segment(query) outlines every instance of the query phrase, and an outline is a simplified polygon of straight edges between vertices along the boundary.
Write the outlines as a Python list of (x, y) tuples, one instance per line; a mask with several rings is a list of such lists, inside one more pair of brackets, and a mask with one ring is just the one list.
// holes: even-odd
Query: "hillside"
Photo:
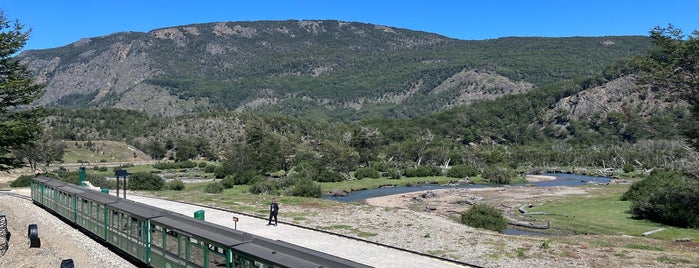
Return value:
[(352, 120), (378, 118), (412, 118), (510, 94), (526, 92), (536, 87), (563, 80), (596, 74), (605, 66), (623, 58), (644, 53), (650, 46), (648, 38), (639, 36), (548, 38), (506, 38), (477, 41), (456, 40), (435, 34), (362, 23), (334, 21), (257, 21), (253, 22), (224, 22), (190, 25), (152, 30), (147, 33), (127, 32), (82, 39), (64, 47), (26, 51), (19, 56), (46, 86), (44, 95), (36, 104), (51, 107), (110, 107), (142, 111), (154, 116), (173, 116), (220, 109), (244, 112), (278, 113), (322, 120)]

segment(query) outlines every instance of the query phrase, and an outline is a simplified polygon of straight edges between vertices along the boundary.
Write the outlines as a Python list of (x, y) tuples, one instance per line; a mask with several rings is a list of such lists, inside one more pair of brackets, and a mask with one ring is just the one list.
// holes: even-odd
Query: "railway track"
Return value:
[(30, 201), (32, 201), (31, 197), (26, 195), (15, 193), (8, 191), (4, 190), (0, 190), (0, 196), (9, 196), (18, 198)]

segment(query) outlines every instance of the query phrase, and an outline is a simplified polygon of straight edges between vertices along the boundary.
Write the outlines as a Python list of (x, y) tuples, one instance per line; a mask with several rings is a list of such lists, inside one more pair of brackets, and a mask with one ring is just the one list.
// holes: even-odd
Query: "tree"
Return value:
[(644, 57), (639, 60), (639, 66), (641, 70), (641, 81), (645, 82), (658, 89), (665, 90), (676, 93), (688, 101), (692, 117), (687, 123), (683, 133), (692, 147), (699, 150), (699, 105), (699, 31), (695, 30), (690, 36), (683, 35), (682, 31), (669, 23), (668, 28), (656, 27), (650, 31), (650, 36), (655, 47)]
[(41, 95), (41, 85), (35, 84), (27, 68), (13, 57), (24, 47), (29, 36), (30, 30), (24, 30), (24, 26), (17, 21), (11, 22), (5, 17), (4, 12), (0, 11), (0, 171), (20, 167), (25, 163), (13, 153), (35, 140), (41, 129), (38, 122), (42, 112), (39, 108), (30, 109), (23, 108)]
[(25, 163), (29, 164), (33, 174), (37, 174), (37, 170), (41, 164), (45, 173), (47, 171), (50, 164), (57, 161), (61, 161), (63, 157), (65, 149), (65, 144), (47, 139), (42, 139), (40, 140), (26, 144), (14, 151), (15, 157)]

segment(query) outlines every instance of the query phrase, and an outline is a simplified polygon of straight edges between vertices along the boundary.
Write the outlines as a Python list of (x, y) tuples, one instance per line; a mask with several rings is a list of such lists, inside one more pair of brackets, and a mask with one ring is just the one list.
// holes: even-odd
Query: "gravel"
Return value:
[[(35, 205), (31, 201), (0, 194), (0, 209), (6, 213), (8, 231), (10, 232), (9, 246), (6, 253), (0, 257), (0, 267), (60, 267), (61, 261), (67, 259), (72, 259), (76, 267), (136, 267), (130, 263), (76, 229), (63, 222), (53, 215)], [(37, 224), (40, 243), (40, 247), (30, 248), (27, 235), (29, 224)]]

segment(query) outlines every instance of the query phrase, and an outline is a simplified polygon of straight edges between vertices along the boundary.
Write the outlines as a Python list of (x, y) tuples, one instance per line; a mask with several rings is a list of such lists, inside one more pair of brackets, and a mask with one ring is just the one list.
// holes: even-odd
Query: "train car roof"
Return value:
[(254, 238), (251, 234), (216, 224), (177, 213), (172, 213), (161, 217), (150, 220), (157, 224), (163, 225), (174, 230), (187, 234), (202, 240), (208, 240), (215, 243), (229, 247), (252, 240)]
[(114, 208), (142, 218), (149, 219), (162, 216), (170, 213), (166, 210), (152, 206), (130, 200), (119, 198), (118, 202), (109, 204), (109, 206)]
[(38, 176), (40, 177), (36, 177), (32, 178), (32, 180), (37, 181), (44, 183), (49, 180), (50, 180), (52, 179), (42, 176)]
[(68, 184), (67, 182), (55, 179), (44, 177), (46, 179), (43, 181), (41, 181), (45, 184), (49, 186), (56, 187), (60, 187), (65, 185)]
[(75, 194), (80, 194), (84, 192), (85, 190), (85, 188), (80, 187), (76, 185), (68, 183), (65, 184), (65, 185), (58, 187), (59, 190), (70, 193)]
[(253, 241), (232, 247), (238, 251), (258, 257), (285, 267), (367, 267), (371, 266), (358, 263), (335, 256), (296, 245), (282, 241), (260, 237), (256, 237)]
[(87, 188), (85, 188), (85, 190), (80, 196), (84, 198), (95, 202), (101, 204), (111, 204), (120, 201), (120, 198), (110, 195), (109, 194)]

